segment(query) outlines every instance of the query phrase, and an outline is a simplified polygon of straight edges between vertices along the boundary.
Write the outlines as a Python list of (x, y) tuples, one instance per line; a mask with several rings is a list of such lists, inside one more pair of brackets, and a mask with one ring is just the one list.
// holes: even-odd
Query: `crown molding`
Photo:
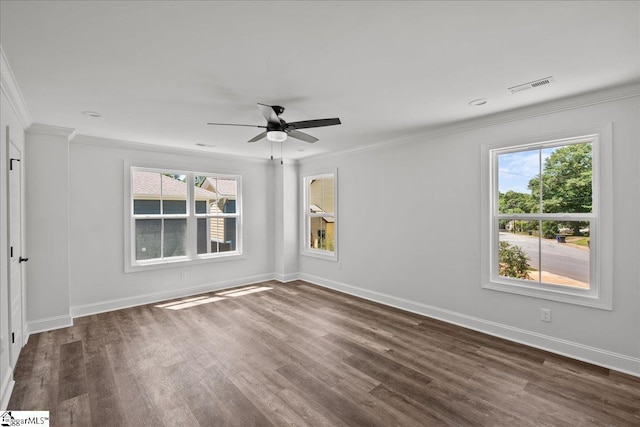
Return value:
[(34, 122), (29, 112), (25, 101), (1, 45), (0, 46), (0, 86), (2, 93), (4, 93), (15, 112), (23, 128), (26, 129)]
[(77, 130), (71, 128), (56, 126), (37, 123), (33, 123), (26, 131), (30, 133), (40, 134), (54, 136), (59, 136), (64, 137), (70, 140), (74, 138)]
[(95, 136), (78, 134), (74, 138), (72, 142), (76, 144), (99, 146), (118, 149), (143, 151), (150, 152), (177, 155), (204, 157), (212, 159), (236, 161), (247, 163), (260, 163), (267, 164), (272, 162), (269, 159), (235, 155), (223, 153), (210, 152), (184, 148), (157, 145), (137, 142), (118, 140)]
[(640, 96), (640, 83), (635, 82), (562, 98), (516, 109), (476, 118), (459, 121), (431, 128), (420, 134), (355, 148), (311, 156), (299, 159), (299, 163), (304, 164), (308, 162), (346, 156), (386, 148), (393, 146), (417, 142), (444, 136), (492, 126), (561, 112), (584, 107)]

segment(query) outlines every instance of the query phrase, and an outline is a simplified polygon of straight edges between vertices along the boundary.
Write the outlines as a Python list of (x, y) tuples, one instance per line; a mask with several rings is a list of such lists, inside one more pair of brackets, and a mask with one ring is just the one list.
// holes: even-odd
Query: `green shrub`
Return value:
[(530, 279), (529, 274), (530, 267), (529, 264), (529, 258), (522, 250), (519, 246), (509, 244), (508, 242), (501, 241), (499, 244), (499, 272), (500, 276), (517, 278), (522, 279)]

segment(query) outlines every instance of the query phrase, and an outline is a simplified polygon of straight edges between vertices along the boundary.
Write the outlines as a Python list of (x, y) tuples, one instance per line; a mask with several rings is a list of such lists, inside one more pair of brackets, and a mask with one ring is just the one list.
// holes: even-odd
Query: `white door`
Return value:
[(22, 267), (25, 260), (22, 256), (22, 208), (21, 175), (21, 153), (11, 140), (7, 126), (7, 137), (9, 152), (8, 178), (9, 192), (9, 229), (10, 249), (9, 254), (10, 258), (9, 304), (10, 321), (9, 325), (10, 361), (11, 366), (15, 367), (21, 349), (23, 345), (23, 320), (22, 315), (23, 293), (23, 274)]

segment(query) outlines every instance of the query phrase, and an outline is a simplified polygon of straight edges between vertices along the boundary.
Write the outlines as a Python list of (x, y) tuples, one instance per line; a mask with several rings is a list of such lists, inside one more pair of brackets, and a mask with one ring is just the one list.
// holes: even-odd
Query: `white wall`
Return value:
[[(69, 173), (70, 191), (70, 289), (71, 311), (74, 316), (122, 307), (170, 297), (269, 279), (273, 277), (274, 268), (273, 199), (273, 166), (268, 161), (233, 158), (174, 150), (148, 149), (139, 144), (131, 144), (77, 135), (70, 144), (70, 169)], [(152, 163), (188, 170), (207, 171), (242, 175), (244, 258), (225, 260), (191, 266), (130, 273), (124, 273), (124, 163), (148, 165)], [(181, 280), (182, 272), (186, 276)]]
[[(300, 174), (338, 168), (339, 225), (339, 263), (300, 256), (300, 272), (303, 279), (477, 329), (640, 375), (640, 272), (638, 266), (640, 233), (639, 180), (639, 96), (635, 87), (633, 97), (570, 108), (563, 100), (552, 113), (553, 106), (518, 112), (518, 119), (490, 125), (455, 129), (443, 134), (374, 150), (303, 160), (299, 168)], [(480, 288), (480, 189), (481, 143), (516, 141), (529, 137), (589, 127), (613, 121), (614, 203), (614, 293), (613, 312), (488, 290)], [(538, 319), (541, 307), (553, 309), (553, 323), (543, 323)]]
[(298, 272), (298, 255), (300, 245), (298, 239), (298, 184), (297, 165), (289, 162), (281, 165), (278, 159), (274, 164), (274, 189), (275, 193), (274, 202), (274, 257), (274, 269), (277, 279), (284, 282), (297, 278)]
[(69, 129), (34, 125), (29, 128), (26, 135), (25, 191), (26, 201), (26, 210), (25, 215), (28, 262), (26, 267), (27, 277), (26, 298), (27, 320), (30, 333), (53, 328), (71, 325), (69, 302), (70, 249), (69, 244), (69, 138), (73, 132)]

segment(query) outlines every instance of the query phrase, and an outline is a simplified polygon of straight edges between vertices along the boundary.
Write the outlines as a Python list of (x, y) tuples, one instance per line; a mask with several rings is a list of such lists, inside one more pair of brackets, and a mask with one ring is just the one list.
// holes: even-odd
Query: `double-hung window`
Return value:
[(128, 267), (139, 267), (185, 261), (203, 260), (241, 254), (240, 211), (240, 177), (232, 175), (208, 174), (182, 171), (132, 167), (130, 171), (130, 190), (129, 195), (130, 219), (128, 228), (130, 239)]
[(611, 298), (610, 280), (602, 272), (607, 270), (604, 241), (610, 241), (610, 233), (602, 219), (603, 207), (602, 187), (609, 184), (610, 171), (603, 172), (603, 160), (610, 153), (610, 135), (598, 133), (546, 141), (487, 148), (489, 167), (489, 232), (484, 263), (489, 263), (487, 276), (483, 280), (482, 287), (601, 308), (610, 308)]
[(326, 174), (307, 176), (303, 180), (304, 193), (303, 197), (304, 227), (303, 254), (337, 260), (337, 212), (336, 172)]

